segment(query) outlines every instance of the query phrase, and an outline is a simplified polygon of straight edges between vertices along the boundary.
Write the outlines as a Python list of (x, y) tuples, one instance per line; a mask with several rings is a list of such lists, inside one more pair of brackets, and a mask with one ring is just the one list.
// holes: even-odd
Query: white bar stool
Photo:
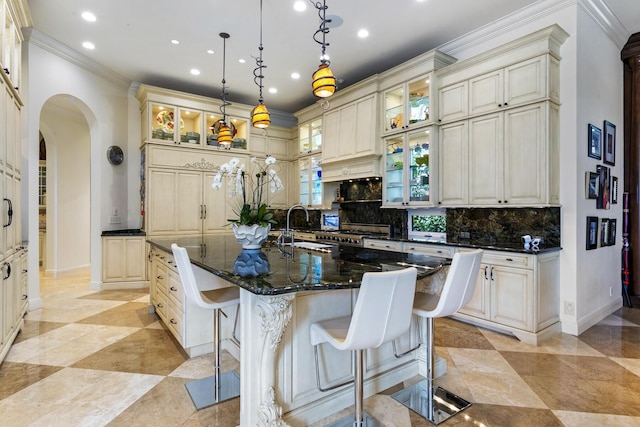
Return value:
[(473, 295), (478, 276), (483, 251), (479, 249), (469, 252), (455, 254), (440, 296), (420, 292), (416, 293), (413, 308), (413, 314), (426, 318), (427, 326), (423, 343), (426, 344), (426, 359), (427, 367), (425, 380), (393, 394), (393, 398), (436, 425), (469, 407), (471, 403), (460, 397), (438, 386), (434, 387), (434, 361), (435, 357), (434, 338), (434, 318), (448, 316), (456, 312), (467, 304)]
[(239, 304), (240, 300), (239, 287), (233, 286), (201, 292), (198, 287), (198, 281), (206, 281), (207, 279), (202, 273), (196, 281), (196, 272), (201, 273), (203, 270), (194, 270), (188, 256), (187, 250), (174, 243), (171, 247), (187, 299), (201, 308), (213, 310), (214, 325), (213, 330), (214, 335), (213, 340), (215, 364), (215, 372), (213, 376), (190, 382), (185, 385), (190, 396), (197, 410), (205, 408), (239, 396), (240, 392), (240, 377), (235, 371), (220, 373), (220, 310), (226, 307)]
[(409, 330), (411, 322), (413, 301), (415, 293), (417, 270), (412, 267), (397, 271), (364, 273), (352, 316), (348, 316), (321, 321), (310, 325), (310, 339), (314, 349), (318, 388), (322, 391), (327, 391), (351, 382), (351, 381), (326, 388), (321, 387), (319, 378), (318, 345), (326, 342), (339, 350), (350, 350), (355, 352), (355, 419), (352, 415), (331, 425), (334, 426), (380, 426), (378, 422), (363, 411), (363, 350), (378, 347), (397, 338)]

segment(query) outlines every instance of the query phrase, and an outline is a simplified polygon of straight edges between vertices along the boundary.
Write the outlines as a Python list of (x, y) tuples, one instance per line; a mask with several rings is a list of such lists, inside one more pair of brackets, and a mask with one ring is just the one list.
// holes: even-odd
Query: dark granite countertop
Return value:
[(512, 252), (535, 255), (563, 250), (561, 246), (551, 247), (541, 245), (538, 250), (525, 250), (523, 246), (520, 242), (496, 242), (484, 241), (462, 240), (455, 242), (441, 242), (425, 239), (416, 239), (393, 237), (395, 238), (373, 237), (373, 239), (380, 240), (400, 241), (405, 242), (458, 247), (499, 251)]
[(166, 238), (154, 238), (146, 240), (153, 246), (164, 251), (171, 253), (171, 244), (175, 243), (186, 248), (192, 263), (210, 272), (255, 294), (264, 295), (276, 295), (300, 291), (336, 289), (359, 288), (363, 273), (393, 270), (413, 266), (418, 267), (418, 279), (423, 279), (438, 271), (445, 265), (451, 263), (448, 259), (419, 254), (410, 254), (377, 250), (366, 248), (334, 245), (318, 250), (294, 248), (294, 258), (284, 257), (276, 247), (272, 246), (254, 251), (242, 251), (240, 246), (232, 235), (219, 235)]
[(146, 234), (145, 232), (139, 229), (123, 229), (119, 230), (103, 230), (101, 236), (145, 236)]

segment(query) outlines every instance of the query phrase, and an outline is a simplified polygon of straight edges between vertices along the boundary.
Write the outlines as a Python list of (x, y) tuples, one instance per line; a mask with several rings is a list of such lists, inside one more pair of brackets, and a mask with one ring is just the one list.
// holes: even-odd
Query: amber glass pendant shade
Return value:
[(232, 140), (232, 137), (231, 130), (223, 120), (221, 120), (220, 123), (220, 127), (218, 133), (218, 143), (221, 144), (230, 145)]
[(312, 86), (314, 95), (321, 98), (325, 98), (331, 96), (335, 92), (336, 88), (336, 79), (333, 74), (331, 70), (327, 64), (322, 63), (313, 75), (313, 81)]
[(257, 128), (268, 128), (271, 122), (270, 119), (270, 114), (266, 106), (261, 101), (252, 111), (252, 125)]

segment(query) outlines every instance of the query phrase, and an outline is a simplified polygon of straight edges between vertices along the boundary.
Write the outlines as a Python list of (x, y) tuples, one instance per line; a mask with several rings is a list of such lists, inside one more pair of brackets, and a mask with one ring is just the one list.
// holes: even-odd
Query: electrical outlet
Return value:
[(470, 239), (470, 232), (460, 232), (459, 234), (459, 238), (462, 239)]
[(567, 315), (575, 315), (575, 308), (573, 303), (564, 301), (564, 313)]
[(121, 222), (121, 217), (117, 216), (110, 216), (109, 221), (110, 224), (120, 224)]

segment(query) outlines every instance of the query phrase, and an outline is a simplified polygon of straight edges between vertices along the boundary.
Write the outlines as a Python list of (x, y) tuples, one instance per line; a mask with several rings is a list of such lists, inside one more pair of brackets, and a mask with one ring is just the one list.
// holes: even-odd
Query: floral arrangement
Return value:
[(258, 224), (265, 227), (269, 224), (276, 224), (272, 212), (268, 211), (266, 203), (264, 202), (266, 185), (273, 194), (284, 189), (281, 179), (277, 176), (277, 170), (269, 167), (276, 163), (276, 157), (268, 156), (262, 162), (252, 156), (250, 160), (250, 167), (253, 171), (245, 171), (245, 165), (240, 163), (239, 159), (234, 157), (229, 162), (222, 165), (213, 180), (212, 187), (216, 190), (221, 189), (223, 185), (223, 178), (227, 176), (227, 184), (230, 197), (239, 200), (238, 205), (233, 211), (237, 214), (237, 219), (229, 219), (230, 222), (239, 225), (251, 225)]

